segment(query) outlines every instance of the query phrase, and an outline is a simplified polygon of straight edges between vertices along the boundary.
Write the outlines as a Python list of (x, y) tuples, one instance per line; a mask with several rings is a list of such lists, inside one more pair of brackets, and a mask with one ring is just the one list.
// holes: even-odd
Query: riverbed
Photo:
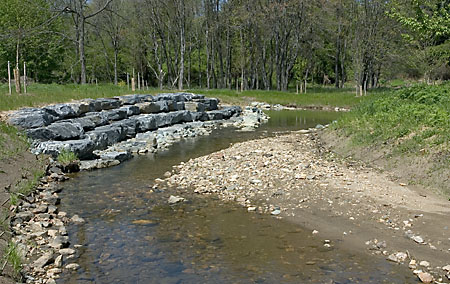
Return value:
[[(86, 224), (68, 226), (71, 246), (80, 246), (76, 258), (65, 261), (80, 264), (79, 270), (62, 274), (58, 283), (313, 283), (415, 283), (414, 277), (407, 268), (387, 261), (382, 257), (375, 257), (364, 251), (349, 250), (338, 243), (330, 246), (328, 240), (322, 239), (304, 227), (264, 214), (247, 213), (247, 209), (233, 202), (224, 202), (213, 196), (200, 196), (184, 190), (154, 185), (154, 179), (160, 178), (177, 164), (227, 148), (232, 144), (254, 139), (273, 136), (330, 122), (338, 118), (339, 114), (334, 112), (296, 111), (268, 112), (271, 120), (254, 132), (241, 132), (231, 128), (215, 130), (211, 135), (182, 141), (172, 146), (169, 150), (153, 155), (139, 156), (116, 167), (89, 172), (78, 173), (69, 181), (63, 184), (60, 209), (70, 215), (77, 214), (86, 219)], [(170, 206), (167, 201), (170, 195), (181, 195), (188, 200), (184, 203)]]

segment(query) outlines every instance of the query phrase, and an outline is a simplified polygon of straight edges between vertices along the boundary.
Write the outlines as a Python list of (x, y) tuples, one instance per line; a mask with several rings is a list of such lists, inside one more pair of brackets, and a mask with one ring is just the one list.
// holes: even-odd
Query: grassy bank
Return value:
[(333, 127), (337, 134), (346, 141), (340, 141), (341, 145), (335, 145), (344, 154), (356, 156), (398, 173), (398, 175), (407, 178), (407, 182), (411, 184), (420, 184), (432, 187), (448, 196), (450, 195), (450, 184), (449, 180), (450, 162), (450, 84), (435, 86), (420, 85), (384, 93), (374, 97), (365, 98), (360, 105), (351, 112), (343, 116)]
[[(341, 107), (350, 107), (358, 103), (360, 99), (355, 97), (352, 89), (335, 89), (331, 87), (319, 88), (311, 88), (307, 94), (297, 94), (293, 92), (261, 91), (251, 91), (237, 92), (233, 90), (225, 89), (216, 89), (212, 90), (198, 89), (192, 89), (187, 91), (219, 98), (225, 103), (234, 104), (245, 104), (252, 101), (261, 101), (273, 104), (277, 104), (297, 106), (318, 106)], [(33, 84), (28, 87), (28, 93), (19, 95), (16, 94), (8, 95), (8, 86), (4, 84), (0, 86), (0, 111), (29, 107), (61, 102), (65, 102), (87, 98), (96, 98), (116, 96), (133, 93), (127, 87), (115, 86), (110, 84), (90, 85), (80, 85), (68, 84), (64, 85), (52, 84)], [(176, 90), (161, 90), (153, 88), (152, 89), (133, 92), (134, 93), (154, 94), (164, 92), (176, 92)]]
[(336, 89), (332, 87), (317, 87), (309, 89), (307, 94), (297, 94), (293, 92), (268, 91), (254, 90), (239, 92), (233, 90), (225, 89), (208, 90), (202, 89), (192, 89), (191, 92), (217, 97), (223, 101), (232, 104), (245, 104), (254, 101), (265, 102), (271, 104), (279, 104), (287, 106), (306, 107), (318, 107), (322, 106), (333, 107), (345, 107), (349, 108), (359, 103), (361, 99), (356, 97), (353, 89), (348, 88), (344, 89)]

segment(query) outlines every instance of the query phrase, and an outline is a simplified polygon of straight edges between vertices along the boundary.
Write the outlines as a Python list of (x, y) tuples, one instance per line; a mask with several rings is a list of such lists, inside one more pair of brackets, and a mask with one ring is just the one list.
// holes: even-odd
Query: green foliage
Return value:
[(436, 146), (447, 147), (450, 136), (450, 84), (431, 86), (419, 85), (392, 92), (388, 92), (366, 99), (354, 110), (342, 118), (334, 127), (343, 130), (345, 134), (352, 136), (353, 141), (358, 144), (387, 143), (394, 145), (400, 152), (413, 152), (423, 148)]
[(4, 252), (4, 257), (3, 255), (4, 261), (5, 261), (10, 264), (13, 269), (14, 274), (14, 278), (19, 278), (22, 267), (22, 259), (18, 250), (18, 248), (16, 244), (12, 241), (10, 241)]
[(70, 163), (78, 160), (78, 159), (77, 155), (69, 150), (65, 149), (62, 149), (57, 158), (58, 162), (62, 163), (63, 164), (70, 164)]

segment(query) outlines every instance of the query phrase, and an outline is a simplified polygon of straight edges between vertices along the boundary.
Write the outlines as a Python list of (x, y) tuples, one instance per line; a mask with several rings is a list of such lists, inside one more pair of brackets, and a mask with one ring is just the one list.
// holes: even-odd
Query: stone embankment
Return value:
[[(220, 107), (218, 99), (206, 98), (202, 95), (184, 93), (145, 95), (131, 95), (93, 100), (89, 99), (71, 103), (51, 105), (41, 108), (25, 108), (10, 114), (8, 122), (25, 130), (28, 136), (33, 139), (32, 150), (33, 154), (48, 154), (56, 157), (64, 149), (74, 152), (81, 159), (90, 161), (82, 162), (81, 169), (99, 168), (117, 164), (131, 157), (131, 153), (141, 153), (152, 152), (159, 148), (163, 148), (181, 137), (190, 137), (209, 133), (215, 125), (231, 118), (233, 123), (237, 125), (255, 127), (260, 119), (249, 121), (239, 117), (242, 111), (240, 107), (232, 106)], [(249, 114), (258, 113), (257, 109), (248, 109), (245, 113)]]
[(27, 283), (53, 283), (63, 271), (77, 270), (79, 266), (76, 262), (79, 245), (71, 243), (67, 233), (66, 226), (83, 224), (84, 220), (76, 215), (69, 216), (64, 212), (60, 212), (57, 206), (60, 202), (58, 193), (62, 188), (57, 184), (69, 178), (64, 174), (78, 168), (84, 170), (114, 166), (136, 154), (154, 152), (166, 148), (175, 142), (185, 138), (207, 135), (218, 126), (234, 126), (246, 131), (253, 130), (268, 119), (262, 111), (254, 107), (246, 107), (243, 112), (240, 107), (231, 106), (221, 107), (217, 99), (206, 98), (201, 95), (183, 93), (152, 95), (130, 95), (107, 99), (87, 100), (38, 108), (23, 109), (9, 115), (9, 122), (25, 130), (32, 140), (32, 152), (36, 154), (48, 154), (55, 157), (64, 149), (72, 151), (84, 160), (79, 165), (75, 163), (63, 165), (53, 160), (47, 169), (46, 176), (42, 178), (35, 191), (28, 196), (22, 196), (17, 205), (11, 206), (12, 217), (11, 226), (14, 241), (25, 264), (22, 272)]
[(187, 189), (199, 194), (215, 194), (225, 200), (233, 200), (243, 205), (252, 214), (270, 214), (277, 218), (287, 218), (291, 221), (311, 229), (312, 234), (327, 240), (324, 246), (328, 249), (338, 246), (364, 253), (365, 249), (374, 254), (400, 264), (408, 265), (419, 280), (425, 283), (439, 282), (447, 284), (450, 280), (450, 241), (448, 217), (450, 213), (449, 202), (429, 195), (424, 196), (410, 188), (405, 184), (392, 181), (385, 175), (352, 161), (342, 160), (322, 147), (318, 134), (323, 126), (316, 129), (304, 130), (287, 135), (240, 143), (234, 145), (227, 149), (177, 165), (171, 173), (166, 173), (165, 182), (170, 186)]

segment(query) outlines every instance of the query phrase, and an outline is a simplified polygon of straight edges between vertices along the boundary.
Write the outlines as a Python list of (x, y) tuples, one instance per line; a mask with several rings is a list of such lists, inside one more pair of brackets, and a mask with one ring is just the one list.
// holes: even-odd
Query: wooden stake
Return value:
[(135, 77), (131, 78), (131, 83), (132, 91), (134, 92), (136, 89), (135, 82), (135, 78), (133, 78)]
[(13, 94), (12, 93), (11, 82), (11, 76), (10, 65), (10, 61), (8, 61), (8, 79), (9, 91), (9, 95)]
[(24, 92), (26, 95), (27, 91), (27, 83), (26, 68), (26, 62), (24, 62)]
[(138, 90), (142, 89), (141, 88), (140, 75), (140, 74), (138, 71), (137, 76)]

